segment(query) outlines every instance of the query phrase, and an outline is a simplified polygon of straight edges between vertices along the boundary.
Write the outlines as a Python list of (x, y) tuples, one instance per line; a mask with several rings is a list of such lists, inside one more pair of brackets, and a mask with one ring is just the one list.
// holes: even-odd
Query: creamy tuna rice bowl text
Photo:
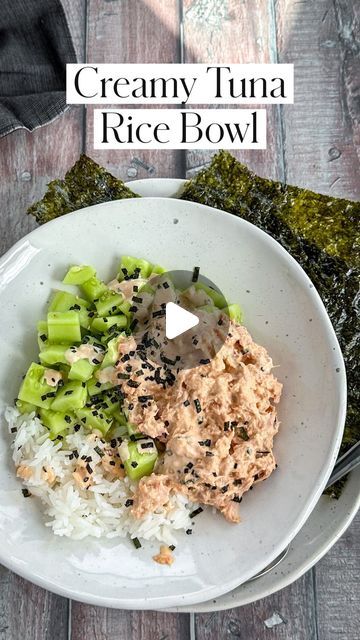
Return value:
[[(52, 294), (45, 319), (38, 322), (39, 362), (32, 362), (25, 375), (14, 406), (6, 408), (5, 416), (12, 436), (12, 457), (25, 499), (38, 499), (43, 506), (44, 522), (57, 535), (73, 538), (130, 536), (137, 549), (146, 540), (158, 540), (162, 545), (154, 560), (160, 564), (172, 565), (177, 532), (196, 533), (196, 519), (205, 508), (213, 507), (233, 526), (241, 521), (240, 504), (244, 494), (256, 484), (268, 478), (276, 466), (272, 442), (278, 430), (277, 408), (283, 387), (272, 373), (273, 363), (265, 348), (255, 343), (242, 322), (242, 314), (238, 304), (229, 304), (221, 294), (202, 282), (198, 267), (194, 269), (192, 280), (185, 289), (179, 289), (162, 267), (130, 256), (123, 256), (116, 277), (107, 284), (100, 280), (92, 267), (84, 265), (70, 267), (63, 282), (80, 288), (80, 294), (58, 289)], [(173, 340), (166, 338), (165, 324), (166, 306), (170, 301), (197, 315), (203, 330), (196, 326)]]

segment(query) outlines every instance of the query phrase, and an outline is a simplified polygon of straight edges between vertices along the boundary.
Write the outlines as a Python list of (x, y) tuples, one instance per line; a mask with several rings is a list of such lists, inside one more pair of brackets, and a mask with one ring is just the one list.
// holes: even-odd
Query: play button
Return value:
[(173, 339), (181, 335), (199, 324), (199, 317), (192, 313), (184, 309), (180, 306), (169, 301), (166, 305), (165, 326), (166, 339)]
[(211, 362), (223, 345), (227, 337), (230, 321), (228, 315), (227, 303), (224, 296), (216, 285), (202, 274), (197, 274), (195, 279), (193, 271), (172, 271), (153, 276), (142, 286), (138, 287), (132, 299), (131, 313), (132, 311), (131, 333), (136, 343), (136, 349), (130, 357), (138, 357), (139, 363), (138, 371), (140, 377), (142, 369), (147, 374), (145, 379), (162, 381), (166, 379), (168, 385), (176, 377), (180, 370), (194, 368)]

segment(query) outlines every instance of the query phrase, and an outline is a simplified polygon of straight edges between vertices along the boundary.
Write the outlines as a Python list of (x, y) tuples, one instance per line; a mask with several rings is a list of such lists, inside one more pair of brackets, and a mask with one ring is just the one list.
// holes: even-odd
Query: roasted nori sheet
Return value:
[(79, 159), (66, 174), (63, 180), (57, 179), (50, 182), (43, 198), (29, 207), (27, 212), (35, 217), (38, 223), (42, 224), (63, 215), (88, 206), (112, 200), (139, 197), (125, 186), (124, 182), (114, 176), (83, 153)]
[[(302, 266), (316, 287), (325, 305), (339, 341), (344, 357), (347, 372), (348, 392), (348, 404), (345, 431), (341, 449), (342, 454), (360, 438), (360, 314), (359, 225), (360, 203), (333, 198), (259, 177), (238, 161), (229, 152), (221, 151), (213, 159), (209, 167), (202, 171), (186, 184), (181, 198), (221, 209), (241, 217), (254, 224), (276, 239)], [(344, 481), (340, 481), (328, 491), (335, 497), (339, 496)]]

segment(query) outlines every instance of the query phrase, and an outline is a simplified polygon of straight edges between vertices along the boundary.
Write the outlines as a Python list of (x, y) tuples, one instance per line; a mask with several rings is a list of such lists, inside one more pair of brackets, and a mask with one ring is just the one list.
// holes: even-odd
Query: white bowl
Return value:
[(159, 544), (145, 546), (137, 552), (127, 540), (88, 540), (84, 543), (55, 537), (44, 527), (41, 512), (35, 500), (24, 500), (11, 465), (8, 435), (2, 429), (0, 446), (0, 561), (16, 572), (44, 587), (66, 596), (99, 605), (138, 609), (171, 607), (202, 602), (229, 591), (245, 581), (274, 558), (297, 533), (315, 506), (333, 466), (342, 437), (346, 402), (345, 372), (342, 357), (333, 329), (318, 295), (300, 266), (271, 238), (245, 221), (202, 205), (163, 198), (143, 198), (103, 204), (78, 211), (39, 228), (15, 245), (0, 261), (0, 300), (2, 312), (0, 383), (1, 406), (11, 402), (16, 395), (22, 374), (31, 358), (36, 357), (35, 323), (42, 316), (50, 289), (59, 285), (59, 279), (70, 262), (91, 262), (105, 279), (114, 273), (119, 256), (124, 253), (142, 256), (173, 269), (192, 269), (195, 264), (233, 301), (239, 301), (245, 312), (245, 323), (256, 340), (267, 348), (278, 366), (277, 375), (285, 384), (280, 409), (281, 427), (274, 446), (280, 468), (267, 481), (258, 485), (244, 499), (241, 506), (242, 523), (237, 526), (229, 525), (223, 518), (208, 511), (198, 516), (193, 536), (180, 535), (173, 567), (158, 566), (151, 558)]

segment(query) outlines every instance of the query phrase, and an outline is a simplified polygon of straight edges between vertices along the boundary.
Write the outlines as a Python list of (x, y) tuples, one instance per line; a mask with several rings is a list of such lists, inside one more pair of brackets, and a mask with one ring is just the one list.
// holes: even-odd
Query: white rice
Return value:
[[(131, 514), (131, 508), (125, 506), (126, 500), (131, 499), (136, 486), (127, 478), (110, 481), (105, 478), (101, 458), (94, 448), (106, 446), (98, 438), (94, 443), (94, 438), (81, 427), (78, 431), (70, 434), (61, 442), (54, 442), (48, 438), (48, 430), (33, 413), (21, 415), (15, 407), (8, 407), (5, 412), (5, 417), (14, 440), (12, 446), (12, 456), (15, 466), (24, 465), (31, 468), (32, 474), (30, 479), (21, 481), (31, 494), (38, 497), (44, 505), (45, 525), (52, 528), (54, 534), (75, 539), (82, 539), (87, 536), (112, 538), (129, 534), (131, 538), (139, 537), (148, 540), (158, 540), (169, 545), (177, 543), (173, 531), (191, 528), (190, 512), (197, 507), (180, 494), (173, 495), (166, 506), (140, 520), (134, 518)], [(79, 489), (72, 475), (75, 469), (77, 460), (69, 457), (74, 450), (78, 450), (79, 458), (84, 455), (92, 457), (93, 483), (87, 490)], [(56, 476), (56, 482), (50, 486), (44, 477), (43, 467), (52, 469)]]

